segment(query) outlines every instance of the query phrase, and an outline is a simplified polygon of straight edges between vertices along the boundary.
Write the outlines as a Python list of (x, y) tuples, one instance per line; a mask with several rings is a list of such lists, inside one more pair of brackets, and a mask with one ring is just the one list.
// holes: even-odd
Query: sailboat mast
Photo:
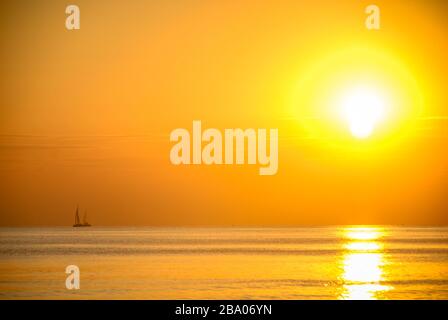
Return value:
[(80, 223), (79, 210), (79, 206), (77, 206), (75, 216), (75, 225)]

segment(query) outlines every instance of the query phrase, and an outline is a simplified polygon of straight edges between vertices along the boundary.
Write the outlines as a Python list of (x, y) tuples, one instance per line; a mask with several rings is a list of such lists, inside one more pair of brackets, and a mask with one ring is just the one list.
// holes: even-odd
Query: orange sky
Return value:
[[(279, 225), (340, 224), (446, 224), (448, 220), (448, 155), (446, 150), (448, 117), (446, 87), (448, 83), (446, 1), (374, 1), (381, 8), (381, 31), (369, 31), (364, 27), (366, 1), (303, 1), (114, 1), (72, 1), (81, 8), (81, 30), (65, 30), (65, 1), (5, 1), (0, 4), (1, 69), (0, 88), (0, 225), (71, 225), (76, 204), (89, 211), (89, 221), (95, 225)], [(169, 160), (171, 130), (183, 127), (191, 129), (192, 120), (201, 120), (205, 128), (279, 128), (279, 170), (275, 176), (258, 176), (258, 166), (173, 166)], [(362, 79), (377, 82), (394, 96), (393, 107), (401, 118), (368, 141), (358, 141), (344, 132), (334, 118), (323, 119), (322, 112), (346, 83), (356, 83)]]

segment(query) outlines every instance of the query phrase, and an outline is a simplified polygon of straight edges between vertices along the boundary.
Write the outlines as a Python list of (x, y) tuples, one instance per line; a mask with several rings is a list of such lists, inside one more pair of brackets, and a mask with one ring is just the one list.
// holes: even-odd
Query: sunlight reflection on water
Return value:
[(384, 265), (387, 264), (386, 257), (383, 251), (383, 247), (380, 241), (384, 233), (384, 229), (377, 227), (354, 227), (344, 229), (344, 237), (347, 241), (344, 246), (345, 250), (341, 263), (342, 274), (341, 278), (344, 283), (342, 293), (339, 299), (361, 299), (365, 300), (372, 299), (378, 299), (381, 294), (394, 288), (380, 283), (387, 280), (387, 275), (384, 269)]

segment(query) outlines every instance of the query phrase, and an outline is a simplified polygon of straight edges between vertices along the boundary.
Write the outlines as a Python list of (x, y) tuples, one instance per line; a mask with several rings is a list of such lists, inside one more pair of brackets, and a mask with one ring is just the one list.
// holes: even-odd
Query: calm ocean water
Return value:
[[(0, 228), (0, 298), (75, 299), (319, 299), (448, 299), (448, 228), (359, 227), (285, 228), (91, 228)], [(66, 290), (65, 285), (65, 267), (72, 264), (77, 265), (81, 273), (81, 290)]]

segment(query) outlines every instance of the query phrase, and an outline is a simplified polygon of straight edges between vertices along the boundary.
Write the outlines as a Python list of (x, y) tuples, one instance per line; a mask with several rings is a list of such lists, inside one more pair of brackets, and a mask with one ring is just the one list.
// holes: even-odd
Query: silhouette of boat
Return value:
[(83, 219), (82, 223), (81, 223), (79, 215), (79, 208), (77, 205), (75, 216), (75, 222), (73, 226), (74, 227), (88, 227), (92, 226), (87, 222), (87, 213), (85, 213)]

